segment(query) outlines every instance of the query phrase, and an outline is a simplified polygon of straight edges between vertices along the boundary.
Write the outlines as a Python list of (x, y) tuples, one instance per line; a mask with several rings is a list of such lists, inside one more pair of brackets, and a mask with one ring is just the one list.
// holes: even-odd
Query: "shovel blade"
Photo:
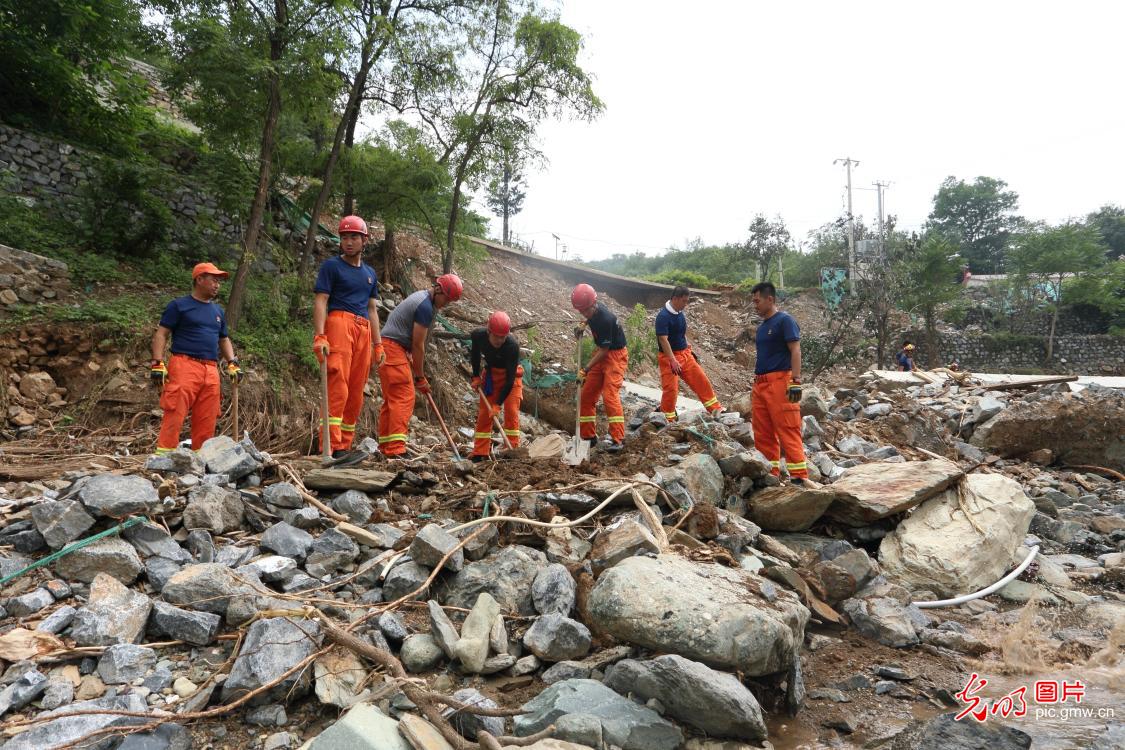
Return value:
[(588, 443), (580, 438), (576, 437), (569, 446), (563, 456), (563, 462), (572, 466), (577, 466), (583, 463), (588, 457), (590, 447)]

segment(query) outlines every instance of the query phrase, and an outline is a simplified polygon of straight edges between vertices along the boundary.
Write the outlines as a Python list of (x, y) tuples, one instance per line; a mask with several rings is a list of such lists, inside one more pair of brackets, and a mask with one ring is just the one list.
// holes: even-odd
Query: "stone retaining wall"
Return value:
[[(939, 339), (937, 363), (942, 365), (956, 360), (964, 368), (985, 372), (1010, 372), (1024, 370), (1039, 370), (1069, 374), (1090, 374), (1125, 375), (1125, 337), (1106, 335), (1067, 335), (1056, 337), (1052, 359), (1049, 363), (1046, 358), (1047, 338), (1043, 336), (1022, 336), (954, 333), (942, 333)], [(917, 360), (924, 367), (929, 361), (926, 337), (923, 331), (907, 331), (897, 341), (908, 338), (918, 346)]]
[(44, 301), (53, 301), (63, 298), (69, 286), (68, 269), (66, 264), (60, 261), (9, 247), (0, 244), (0, 309), (10, 308), (22, 302), (29, 304)]

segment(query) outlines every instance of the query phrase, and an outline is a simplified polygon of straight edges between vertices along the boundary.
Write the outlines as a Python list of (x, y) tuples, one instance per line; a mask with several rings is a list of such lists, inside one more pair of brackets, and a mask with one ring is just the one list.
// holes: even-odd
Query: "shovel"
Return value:
[(232, 387), (233, 432), (233, 438), (235, 442), (239, 442), (241, 438), (239, 434), (239, 389), (237, 377), (233, 382)]
[(430, 405), (438, 419), (442, 430), (450, 444), (457, 461), (461, 461), (462, 459), (456, 444), (451, 435), (441, 414), (436, 405), (431, 393), (425, 393), (426, 397)]
[[(580, 432), (581, 416), (580, 408), (582, 384), (576, 382), (576, 424), (573, 439), (563, 456), (563, 462), (571, 466), (577, 466), (583, 463), (588, 457), (590, 447), (588, 442), (581, 438)], [(579, 336), (578, 340), (576, 360), (578, 368), (581, 369), (581, 340)]]
[[(510, 450), (512, 449), (512, 445), (504, 430), (501, 422), (498, 417), (493, 416), (492, 421), (495, 428), (499, 430), (504, 442), (506, 449)], [(478, 386), (477, 391), (481, 400), (484, 404), (486, 408), (490, 408), (486, 397), (482, 389)]]
[(327, 351), (320, 364), (321, 376), (321, 398), (322, 402), (321, 437), (321, 454), (322, 462), (326, 463), (332, 461), (329, 419), (328, 388)]

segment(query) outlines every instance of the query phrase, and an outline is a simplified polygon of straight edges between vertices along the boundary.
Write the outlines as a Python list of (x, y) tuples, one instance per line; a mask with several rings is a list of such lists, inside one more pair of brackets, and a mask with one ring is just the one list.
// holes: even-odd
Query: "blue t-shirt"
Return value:
[(798, 341), (800, 337), (799, 326), (793, 317), (783, 311), (778, 311), (759, 326), (755, 337), (756, 349), (756, 359), (755, 374), (762, 374), (791, 370), (791, 359), (788, 342)]
[(908, 355), (904, 352), (901, 351), (897, 354), (896, 359), (903, 371), (910, 371), (910, 359)]
[(160, 325), (172, 331), (172, 339), (171, 352), (205, 360), (218, 361), (220, 339), (229, 337), (224, 311), (216, 302), (202, 302), (189, 295), (175, 299), (168, 303), (160, 319)]
[(358, 266), (352, 266), (339, 255), (325, 261), (321, 264), (314, 288), (315, 293), (329, 294), (327, 311), (345, 311), (364, 318), (368, 318), (368, 300), (378, 297), (377, 277), (375, 271), (363, 262)]
[(610, 350), (618, 350), (626, 348), (627, 344), (626, 337), (615, 315), (602, 303), (598, 301), (595, 313), (589, 318), (587, 322), (594, 338), (595, 346)]
[(688, 347), (686, 336), (687, 324), (686, 315), (682, 312), (672, 312), (666, 304), (658, 313), (655, 320), (655, 332), (657, 336), (667, 336), (672, 351), (682, 351)]

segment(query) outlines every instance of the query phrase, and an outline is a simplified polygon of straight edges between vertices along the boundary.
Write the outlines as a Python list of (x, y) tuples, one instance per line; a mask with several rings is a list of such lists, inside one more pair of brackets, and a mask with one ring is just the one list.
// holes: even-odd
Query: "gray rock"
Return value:
[(282, 518), (284, 522), (299, 529), (311, 529), (320, 526), (322, 522), (322, 518), (318, 510), (312, 507), (306, 507), (297, 509), (287, 510), (283, 513)]
[(256, 471), (260, 468), (260, 462), (240, 443), (236, 443), (230, 436), (220, 435), (212, 438), (203, 443), (199, 451), (199, 456), (205, 463), (209, 472), (216, 474), (226, 474), (231, 481), (235, 481)]
[(194, 529), (189, 532), (186, 542), (187, 546), (196, 562), (203, 563), (208, 563), (216, 561), (217, 552), (210, 532), (205, 529)]
[(1114, 723), (1107, 726), (1105, 732), (1095, 739), (1089, 750), (1118, 750), (1125, 746), (1125, 724), (1121, 723)]
[(153, 523), (147, 522), (126, 529), (121, 536), (132, 545), (140, 556), (145, 559), (155, 556), (159, 556), (178, 563), (186, 563), (191, 561), (191, 555), (176, 543), (164, 528)]
[(134, 547), (118, 537), (107, 537), (72, 552), (54, 563), (54, 568), (62, 578), (90, 583), (98, 574), (107, 574), (126, 584), (132, 584), (144, 567)]
[(763, 579), (748, 571), (692, 562), (676, 555), (664, 554), (656, 558), (630, 557), (602, 574), (589, 596), (588, 609), (598, 628), (623, 641), (666, 652), (675, 652), (714, 667), (727, 667), (755, 676), (787, 670), (800, 650), (809, 613), (792, 592), (779, 590), (777, 600), (770, 602), (753, 594)]
[[(448, 553), (458, 545), (458, 539), (444, 530), (439, 524), (431, 523), (421, 529), (416, 535), (409, 548), (411, 558), (417, 563), (433, 569), (441, 561), (442, 557)], [(445, 564), (445, 568), (454, 572), (460, 571), (464, 565), (464, 558), (462, 550), (457, 550)]]
[(427, 603), (432, 635), (435, 641), (449, 659), (455, 658), (455, 649), (460, 638), (457, 629), (436, 600), (429, 600)]
[(442, 595), (443, 604), (471, 608), (480, 593), (487, 592), (497, 601), (502, 611), (530, 617), (535, 613), (531, 589), (539, 570), (547, 565), (544, 553), (518, 544), (505, 547), (482, 560), (468, 564), (448, 583)]
[(548, 614), (539, 617), (524, 635), (523, 644), (541, 660), (554, 662), (580, 658), (588, 654), (591, 643), (591, 634), (585, 625), (560, 614)]
[(366, 529), (379, 540), (375, 545), (383, 549), (391, 549), (406, 534), (400, 529), (387, 523), (380, 523), (367, 526)]
[(71, 500), (55, 501), (46, 500), (31, 506), (31, 516), (36, 528), (51, 548), (58, 549), (79, 538), (94, 525), (95, 521), (86, 511), (83, 505), (79, 502)]
[(660, 553), (660, 547), (650, 530), (634, 517), (624, 516), (617, 519), (612, 523), (598, 531), (590, 552), (591, 562), (596, 575), (625, 559), (639, 555), (654, 555)]
[(666, 715), (696, 728), (708, 736), (750, 740), (758, 740), (767, 738), (767, 730), (759, 703), (748, 689), (733, 675), (713, 670), (704, 665), (676, 655), (664, 655), (648, 661), (624, 660), (612, 666), (606, 673), (605, 685), (626, 696), (631, 693), (645, 701), (656, 699), (664, 706)]
[(978, 426), (988, 421), (1000, 413), (1006, 407), (1006, 403), (992, 396), (986, 395), (978, 400), (972, 407), (972, 422)]
[(99, 660), (97, 670), (99, 676), (105, 684), (126, 684), (143, 677), (156, 665), (156, 653), (153, 649), (133, 644), (116, 644), (107, 648)]
[[(676, 750), (685, 741), (682, 732), (655, 712), (639, 705), (594, 680), (576, 679), (555, 683), (522, 707), (527, 712), (514, 719), (514, 731), (517, 736), (531, 735), (568, 716), (588, 717), (601, 725), (601, 732), (604, 743), (617, 746), (625, 750)], [(556, 731), (556, 737), (562, 739), (561, 733)]]
[(846, 435), (837, 441), (836, 446), (839, 451), (843, 454), (864, 456), (870, 451), (876, 449), (876, 446), (865, 440), (853, 435)]
[[(51, 718), (52, 720), (36, 725), (17, 735), (1, 746), (0, 750), (49, 750), (70, 745), (81, 738), (94, 732), (111, 727), (126, 726), (145, 723), (143, 718), (95, 712), (102, 710), (134, 712), (143, 713), (148, 709), (145, 701), (136, 692), (122, 695), (75, 703), (42, 714), (37, 718)], [(84, 715), (70, 716), (80, 712)]]
[(244, 564), (261, 553), (260, 548), (255, 546), (248, 546), (240, 547), (232, 544), (220, 547), (216, 551), (213, 562), (218, 563), (230, 568), (236, 568)]
[(65, 605), (50, 614), (37, 626), (36, 630), (53, 634), (59, 634), (68, 627), (74, 619), (77, 611), (73, 606)]
[(535, 608), (538, 613), (542, 615), (554, 613), (568, 615), (575, 604), (576, 592), (576, 583), (564, 566), (557, 563), (553, 563), (542, 569), (535, 578), (532, 587), (532, 595)]
[(193, 475), (202, 476), (205, 471), (205, 466), (203, 461), (196, 452), (188, 448), (178, 448), (166, 454), (149, 456), (145, 464), (145, 469), (149, 471), (182, 475)]
[(142, 477), (134, 475), (121, 476), (110, 474), (101, 474), (79, 480), (80, 486), (77, 496), (80, 502), (95, 515), (112, 518), (121, 518), (133, 514), (148, 514), (160, 508), (161, 503), (156, 490), (150, 482)]
[(300, 509), (305, 507), (305, 501), (299, 490), (289, 482), (280, 482), (265, 487), (263, 491), (263, 498), (266, 503), (277, 508), (290, 509)]
[(61, 679), (48, 682), (47, 686), (40, 699), (39, 705), (42, 711), (47, 711), (53, 710), (70, 703), (74, 700), (75, 686), (67, 679)]
[(719, 461), (718, 464), (723, 474), (730, 477), (738, 478), (759, 479), (768, 476), (772, 467), (768, 459), (757, 450), (742, 451)]
[(202, 485), (190, 491), (188, 501), (183, 514), (183, 526), (188, 529), (204, 529), (217, 535), (242, 528), (244, 514), (244, 506), (238, 492), (211, 485)]
[(0, 717), (11, 710), (19, 710), (37, 698), (48, 688), (48, 678), (36, 669), (30, 669), (21, 674), (0, 692)]
[(878, 402), (865, 407), (861, 412), (863, 417), (869, 419), (874, 419), (889, 415), (892, 409), (892, 405), (888, 403)]
[(517, 660), (516, 657), (509, 654), (505, 653), (495, 655), (486, 659), (483, 663), (480, 670), (480, 674), (484, 675), (488, 675), (508, 669), (514, 666)]
[(339, 720), (308, 743), (308, 750), (411, 750), (411, 746), (400, 734), (398, 722), (382, 713), (378, 708), (366, 703), (359, 703), (353, 707)]
[(158, 632), (171, 638), (200, 646), (207, 645), (214, 641), (219, 629), (222, 619), (218, 614), (185, 610), (163, 602), (154, 602), (151, 617), (151, 623)]
[(305, 564), (306, 570), (314, 576), (327, 574), (344, 567), (353, 562), (359, 554), (359, 548), (355, 541), (337, 529), (333, 528), (325, 531), (315, 540), (307, 556)]
[(112, 576), (102, 573), (95, 577), (91, 585), (87, 604), (78, 610), (69, 634), (78, 646), (107, 646), (120, 643), (136, 643), (142, 635), (152, 606), (149, 598), (144, 594), (130, 590)]
[[(479, 731), (484, 730), (496, 737), (504, 734), (504, 719), (499, 717), (484, 717), (473, 714), (468, 711), (457, 711), (448, 707), (443, 714), (460, 734), (470, 740), (475, 740)], [(473, 688), (464, 688), (453, 693), (452, 698), (468, 705), (491, 709), (500, 708), (496, 703)]]
[(233, 598), (253, 596), (254, 592), (237, 580), (230, 569), (220, 563), (202, 563), (185, 567), (166, 582), (162, 590), (162, 596), (167, 602), (199, 611), (225, 615)]
[(366, 524), (373, 514), (373, 508), (370, 498), (363, 492), (356, 490), (349, 490), (332, 499), (328, 504), (336, 512), (346, 515), (351, 523), (359, 525)]
[(246, 714), (246, 722), (252, 725), (268, 727), (275, 726), (279, 727), (283, 726), (287, 723), (288, 719), (284, 706), (280, 704), (270, 704), (253, 709)]
[(545, 684), (549, 685), (559, 682), (572, 679), (590, 679), (593, 669), (590, 665), (580, 661), (565, 660), (556, 663), (544, 671), (540, 678)]
[(686, 457), (677, 467), (683, 474), (683, 484), (696, 503), (709, 503), (717, 506), (721, 505), (723, 497), (723, 474), (717, 462), (708, 453), (698, 453)]
[(117, 746), (116, 750), (192, 750), (193, 745), (190, 733), (184, 726), (172, 723), (167, 723), (150, 732), (138, 733), (128, 735), (121, 744)]
[(914, 604), (906, 604), (889, 597), (873, 597), (866, 599), (851, 598), (843, 602), (842, 608), (851, 620), (854, 627), (863, 635), (891, 647), (901, 648), (916, 645), (919, 641), (919, 634), (924, 626), (919, 621), (928, 619)]
[(39, 588), (28, 593), (9, 599), (5, 605), (8, 615), (14, 617), (24, 617), (32, 615), (55, 603), (55, 598), (47, 589)]
[(381, 614), (377, 620), (378, 626), (387, 639), (395, 643), (402, 643), (407, 637), (410, 634), (400, 613), (392, 611), (386, 611)]
[(972, 720), (956, 721), (953, 713), (946, 713), (924, 722), (915, 722), (893, 738), (887, 747), (892, 750), (1026, 750), (1032, 746), (1032, 738), (1026, 733), (998, 723), (980, 723)]
[(408, 636), (403, 642), (400, 653), (400, 658), (408, 671), (414, 673), (426, 672), (440, 664), (444, 656), (444, 652), (433, 637), (427, 633), (418, 633)]
[(304, 530), (296, 528), (284, 522), (278, 522), (261, 534), (260, 546), (283, 556), (292, 558), (299, 561), (304, 560), (313, 545), (315, 540), (313, 536)]
[(170, 579), (184, 567), (180, 564), (164, 557), (150, 557), (145, 563), (145, 574), (150, 583), (156, 591), (161, 591), (166, 583)]
[[(320, 627), (317, 621), (281, 617), (257, 620), (250, 627), (239, 655), (222, 689), (222, 701), (227, 702), (239, 698), (279, 677), (317, 649), (320, 641)], [(302, 697), (308, 690), (312, 669), (306, 669), (290, 675), (271, 689), (255, 696), (250, 702), (252, 706)]]
[(489, 652), (490, 634), (495, 623), (500, 617), (499, 606), (489, 594), (482, 592), (463, 623), (461, 636), (453, 648), (453, 656), (459, 660), (466, 671), (473, 673), (482, 673)]
[(512, 676), (520, 676), (534, 673), (540, 668), (541, 664), (537, 656), (532, 655), (528, 655), (518, 659), (511, 669)]
[[(394, 601), (414, 591), (424, 584), (431, 572), (431, 570), (412, 561), (408, 561), (395, 566), (386, 576), (383, 588), (383, 593), (385, 601)], [(421, 601), (426, 600), (426, 591), (424, 590), (413, 596), (413, 600)]]
[(284, 583), (292, 579), (298, 572), (297, 562), (291, 558), (275, 555), (268, 555), (259, 558), (237, 569), (236, 573), (243, 575), (248, 574), (268, 583)]

